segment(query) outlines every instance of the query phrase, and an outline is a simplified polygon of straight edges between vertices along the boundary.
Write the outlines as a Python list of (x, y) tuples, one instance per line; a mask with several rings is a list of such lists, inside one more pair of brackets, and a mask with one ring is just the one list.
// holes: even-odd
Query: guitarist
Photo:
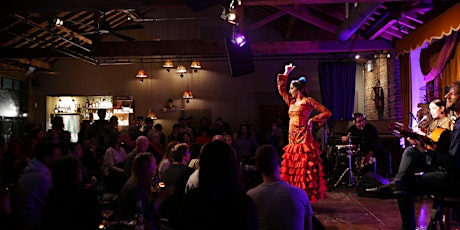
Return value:
[[(454, 123), (454, 128), (451, 133), (444, 131), (441, 138), (448, 136), (449, 144), (439, 144), (435, 151), (427, 149), (425, 145), (418, 140), (411, 140), (413, 146), (406, 148), (403, 153), (398, 171), (395, 177), (390, 184), (385, 185), (375, 188), (367, 189), (368, 192), (376, 192), (388, 198), (397, 198), (402, 222), (402, 229), (414, 230), (416, 225), (414, 203), (414, 198), (416, 194), (440, 195), (448, 193), (457, 194), (460, 192), (460, 119), (456, 119)], [(460, 117), (460, 80), (452, 82), (449, 92), (445, 95), (446, 103), (446, 108), (454, 113), (455, 117)], [(446, 145), (448, 148), (442, 149), (438, 147)], [(431, 157), (426, 156), (432, 156), (432, 162), (427, 162)]]
[(379, 153), (380, 147), (380, 141), (379, 136), (377, 130), (373, 125), (366, 123), (366, 119), (364, 114), (360, 113), (355, 113), (353, 116), (353, 125), (347, 129), (348, 136), (342, 136), (342, 143), (348, 143), (350, 138), (352, 139), (352, 143), (357, 145), (360, 150), (358, 157), (361, 157), (359, 164), (359, 173), (363, 174), (370, 171), (374, 171), (374, 167), (373, 162), (375, 162), (375, 156)]

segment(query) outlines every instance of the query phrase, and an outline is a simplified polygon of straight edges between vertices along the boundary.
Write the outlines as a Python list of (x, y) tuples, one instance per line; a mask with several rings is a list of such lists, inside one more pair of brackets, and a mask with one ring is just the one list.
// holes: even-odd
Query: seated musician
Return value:
[(350, 138), (352, 139), (352, 143), (358, 146), (360, 150), (359, 156), (361, 157), (361, 162), (359, 162), (360, 166), (359, 172), (363, 174), (370, 171), (374, 171), (374, 167), (373, 162), (375, 162), (375, 158), (379, 152), (380, 148), (380, 141), (379, 136), (377, 130), (373, 125), (366, 123), (366, 119), (363, 113), (355, 113), (353, 116), (353, 124), (347, 131), (348, 135), (342, 137), (342, 143), (348, 143)]
[[(460, 149), (458, 148), (460, 135), (459, 136), (460, 124), (459, 119), (457, 119), (452, 134), (448, 128), (441, 134), (434, 151), (428, 148), (433, 142), (426, 143), (427, 138), (417, 137), (408, 138), (408, 140), (413, 146), (407, 147), (402, 154), (401, 160), (397, 174), (392, 180), (390, 184), (368, 189), (365, 191), (379, 193), (384, 198), (398, 198), (398, 205), (402, 222), (402, 229), (415, 229), (416, 224), (414, 204), (414, 194), (440, 194), (452, 192), (458, 194), (460, 186)], [(439, 114), (446, 114), (445, 109), (448, 109), (454, 112), (456, 116), (460, 115), (460, 81), (455, 81), (451, 86), (450, 90), (445, 97), (447, 102), (445, 107), (442, 102), (433, 101), (430, 105), (430, 111), (435, 120), (439, 119), (436, 126), (443, 126)]]
[(427, 131), (427, 135), (430, 136), (431, 134), (435, 134), (436, 129), (449, 129), (449, 131), (452, 127), (452, 120), (447, 114), (444, 101), (440, 99), (435, 99), (429, 103), (429, 108), (432, 119), (428, 127)]

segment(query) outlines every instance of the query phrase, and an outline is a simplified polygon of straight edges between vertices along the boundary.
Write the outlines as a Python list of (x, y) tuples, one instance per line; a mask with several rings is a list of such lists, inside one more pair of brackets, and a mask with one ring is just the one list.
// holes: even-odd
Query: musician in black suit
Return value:
[(376, 128), (373, 125), (366, 123), (366, 119), (364, 114), (360, 113), (355, 113), (353, 116), (353, 121), (354, 125), (350, 126), (347, 131), (348, 135), (342, 137), (342, 142), (347, 143), (351, 140), (352, 144), (356, 145), (359, 150), (356, 157), (361, 157), (360, 162), (358, 162), (360, 168), (359, 173), (363, 174), (370, 171), (374, 171), (374, 165), (375, 159), (380, 152), (380, 142), (379, 135)]
[[(398, 172), (390, 184), (374, 188), (367, 189), (368, 192), (375, 192), (387, 198), (397, 198), (401, 217), (403, 230), (414, 230), (416, 226), (414, 203), (414, 194), (440, 195), (451, 194), (458, 194), (460, 190), (460, 119), (456, 119), (453, 132), (445, 131), (442, 133), (437, 146), (436, 150), (430, 150), (426, 144), (419, 139), (415, 138), (407, 138), (413, 146), (405, 148), (402, 156)], [(460, 117), (460, 81), (453, 82), (449, 91), (445, 96), (447, 109), (454, 112), (455, 117)], [(446, 141), (451, 142), (447, 145)]]

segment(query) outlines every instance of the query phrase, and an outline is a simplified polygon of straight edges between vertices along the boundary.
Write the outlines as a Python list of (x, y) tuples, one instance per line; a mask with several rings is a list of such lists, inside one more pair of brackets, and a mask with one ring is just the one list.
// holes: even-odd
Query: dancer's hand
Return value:
[(284, 75), (288, 76), (292, 70), (296, 67), (291, 64), (293, 63), (291, 63), (285, 66), (285, 70)]

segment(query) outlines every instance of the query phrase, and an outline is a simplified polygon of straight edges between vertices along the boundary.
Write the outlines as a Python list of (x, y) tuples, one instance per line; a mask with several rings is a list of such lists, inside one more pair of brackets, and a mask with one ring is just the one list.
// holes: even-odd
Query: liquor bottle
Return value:
[(136, 208), (135, 219), (136, 217), (136, 230), (143, 230), (144, 228), (144, 214), (142, 206), (142, 203), (140, 199), (137, 203)]

